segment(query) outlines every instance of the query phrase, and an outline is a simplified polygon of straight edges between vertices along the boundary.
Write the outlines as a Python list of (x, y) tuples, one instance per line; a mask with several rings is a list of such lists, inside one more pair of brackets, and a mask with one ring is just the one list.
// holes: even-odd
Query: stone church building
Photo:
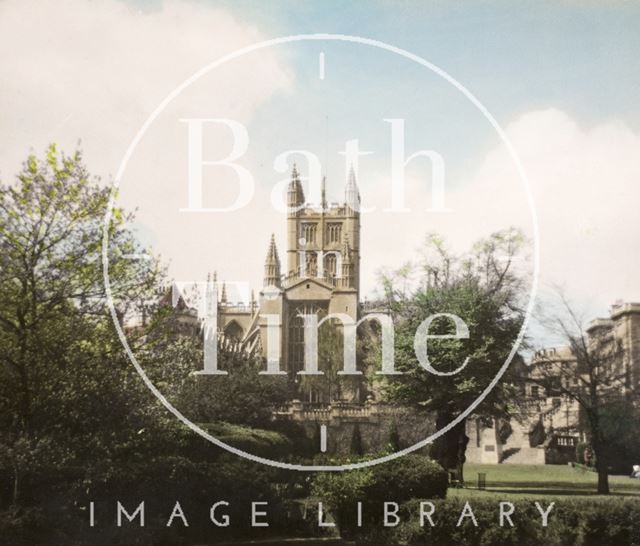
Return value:
[[(263, 285), (257, 301), (253, 291), (249, 304), (228, 302), (226, 286), (214, 277), (213, 285), (221, 288), (215, 305), (217, 342), (227, 349), (264, 357), (268, 366), (297, 383), (305, 364), (305, 315), (317, 315), (319, 319), (328, 315), (343, 315), (357, 322), (365, 313), (360, 299), (360, 195), (353, 170), (347, 175), (343, 203), (327, 203), (323, 179), (320, 203), (308, 203), (295, 165), (287, 189), (286, 248), (279, 252), (273, 234), (268, 244), (264, 265)], [(548, 348), (534, 357), (529, 370), (532, 380), (525, 385), (518, 413), (507, 422), (492, 421), (471, 415), (466, 422), (466, 432), (469, 439), (466, 454), (468, 462), (541, 464), (566, 462), (575, 458), (575, 445), (585, 437), (579, 426), (579, 412), (576, 403), (569, 399), (546, 392), (534, 381), (539, 362), (551, 360), (568, 367), (575, 367), (575, 360), (568, 347)], [(314, 395), (313, 391), (299, 392), (287, 407), (278, 411), (274, 417), (295, 420), (309, 428), (321, 423), (331, 428), (329, 452), (342, 450), (357, 427), (368, 447), (383, 447), (390, 430), (398, 430), (405, 444), (415, 443), (434, 431), (434, 422), (409, 409), (376, 401), (374, 391), (363, 384), (347, 396), (329, 399)], [(621, 341), (625, 348), (625, 361), (620, 364), (629, 370), (636, 384), (640, 381), (640, 303), (618, 303), (612, 307), (610, 317), (593, 321), (588, 333), (605, 329), (611, 337)], [(177, 310), (186, 329), (199, 330), (201, 324), (195, 309), (178, 300)]]
[[(264, 263), (263, 285), (257, 302), (253, 291), (249, 304), (228, 302), (226, 285), (214, 278), (214, 286), (220, 286), (216, 322), (218, 343), (227, 349), (261, 356), (296, 384), (305, 365), (304, 315), (318, 315), (319, 320), (328, 315), (343, 315), (357, 322), (365, 311), (360, 299), (360, 195), (354, 171), (350, 171), (346, 181), (343, 203), (328, 203), (323, 179), (320, 203), (307, 203), (299, 174), (295, 165), (287, 189), (287, 245), (283, 252), (279, 252), (273, 234), (269, 242)], [(375, 400), (375, 393), (360, 380), (353, 389), (342, 389), (340, 398), (326, 399), (312, 389), (306, 392), (299, 391), (287, 406), (276, 411), (273, 418), (297, 421), (311, 436), (320, 423), (328, 428), (328, 453), (347, 453), (354, 434), (362, 438), (363, 447), (374, 451), (386, 446), (393, 431), (397, 431), (406, 446), (418, 442), (434, 431), (433, 422), (407, 408), (386, 404)], [(183, 302), (183, 311), (198, 326), (197, 314)], [(379, 308), (366, 310), (380, 312)], [(319, 362), (320, 372), (324, 363)]]
[(347, 179), (343, 203), (327, 203), (323, 179), (322, 202), (317, 204), (307, 204), (298, 171), (294, 165), (287, 191), (287, 246), (283, 254), (279, 252), (273, 234), (269, 243), (264, 264), (264, 280), (258, 303), (253, 296), (250, 304), (232, 304), (227, 301), (226, 287), (222, 284), (217, 321), (218, 329), (224, 343), (234, 343), (243, 350), (261, 354), (267, 359), (275, 353), (269, 344), (278, 344), (279, 369), (293, 376), (304, 368), (304, 315), (317, 314), (321, 317), (330, 314), (344, 314), (357, 321), (360, 314), (359, 292), (360, 252), (360, 196), (353, 169)]

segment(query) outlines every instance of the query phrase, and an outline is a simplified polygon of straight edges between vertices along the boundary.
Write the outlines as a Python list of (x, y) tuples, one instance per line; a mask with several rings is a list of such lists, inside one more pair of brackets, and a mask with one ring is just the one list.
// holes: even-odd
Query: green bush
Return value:
[(419, 455), (408, 455), (386, 463), (353, 471), (321, 473), (315, 476), (311, 492), (331, 511), (344, 538), (353, 537), (357, 532), (357, 502), (362, 501), (363, 527), (367, 527), (381, 525), (384, 501), (402, 502), (415, 498), (428, 499), (445, 497), (448, 485), (448, 475), (442, 467), (427, 457)]
[(420, 498), (425, 499), (445, 497), (448, 485), (448, 474), (439, 464), (424, 456), (418, 455), (408, 455), (374, 467), (374, 478), (373, 482), (366, 492), (367, 496), (374, 502), (379, 504), (385, 501), (403, 502), (413, 498)]

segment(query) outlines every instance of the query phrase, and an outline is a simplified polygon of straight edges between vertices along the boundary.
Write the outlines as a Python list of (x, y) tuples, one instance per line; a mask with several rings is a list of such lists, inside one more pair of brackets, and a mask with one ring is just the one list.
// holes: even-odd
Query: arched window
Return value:
[(317, 277), (318, 268), (317, 263), (317, 256), (316, 252), (310, 251), (306, 251), (306, 257), (305, 272), (307, 277)]
[(327, 234), (326, 239), (328, 243), (340, 243), (342, 240), (342, 223), (337, 223), (332, 222), (327, 224)]
[(324, 272), (326, 276), (331, 277), (336, 277), (337, 262), (336, 255), (332, 252), (326, 254), (324, 260)]
[(310, 222), (304, 222), (301, 227), (301, 237), (305, 239), (305, 244), (315, 244), (316, 240), (316, 236), (317, 224)]
[(224, 331), (225, 337), (235, 341), (241, 341), (244, 336), (244, 330), (234, 319), (225, 326)]
[(326, 310), (322, 307), (314, 303), (307, 302), (299, 305), (292, 309), (289, 318), (288, 333), (289, 337), (288, 342), (288, 367), (291, 373), (296, 373), (304, 368), (304, 355), (305, 351), (304, 334), (304, 315), (316, 314), (320, 317), (326, 315)]

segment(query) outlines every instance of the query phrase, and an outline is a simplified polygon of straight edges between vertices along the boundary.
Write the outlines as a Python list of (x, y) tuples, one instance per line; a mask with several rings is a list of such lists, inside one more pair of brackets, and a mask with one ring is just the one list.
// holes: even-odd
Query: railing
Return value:
[(287, 287), (296, 282), (300, 280), (307, 279), (314, 279), (322, 281), (335, 287), (340, 279), (333, 275), (328, 275), (326, 274), (322, 276), (312, 275), (301, 275), (297, 272), (291, 272), (290, 274), (282, 276), (281, 281), (283, 286)]
[(226, 313), (252, 313), (256, 311), (258, 307), (257, 304), (250, 305), (252, 304), (237, 303), (221, 303), (220, 306), (224, 309)]
[(307, 403), (296, 400), (291, 401), (293, 402), (280, 407), (274, 412), (277, 417), (303, 421), (312, 420), (330, 421), (334, 419), (366, 419), (374, 417), (386, 409), (385, 405), (368, 401), (362, 404), (343, 402), (335, 402), (326, 405), (314, 403)]
[(363, 312), (376, 312), (389, 313), (390, 311), (389, 307), (387, 303), (382, 301), (370, 301), (366, 300), (361, 303), (361, 308)]

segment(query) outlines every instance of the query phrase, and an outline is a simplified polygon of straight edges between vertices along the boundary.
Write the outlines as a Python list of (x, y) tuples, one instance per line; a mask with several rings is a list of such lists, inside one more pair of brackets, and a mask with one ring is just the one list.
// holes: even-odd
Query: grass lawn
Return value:
[[(475, 498), (486, 497), (484, 498), (499, 497), (502, 501), (516, 498), (557, 497), (567, 497), (586, 496), (594, 498), (608, 498), (596, 495), (597, 475), (593, 472), (562, 465), (484, 465), (467, 463), (464, 467), (464, 475), (466, 484), (465, 488), (449, 488), (448, 497)], [(640, 481), (624, 476), (609, 476), (611, 496), (626, 497), (636, 497), (640, 502)], [(486, 473), (486, 490), (477, 490), (478, 472)]]

